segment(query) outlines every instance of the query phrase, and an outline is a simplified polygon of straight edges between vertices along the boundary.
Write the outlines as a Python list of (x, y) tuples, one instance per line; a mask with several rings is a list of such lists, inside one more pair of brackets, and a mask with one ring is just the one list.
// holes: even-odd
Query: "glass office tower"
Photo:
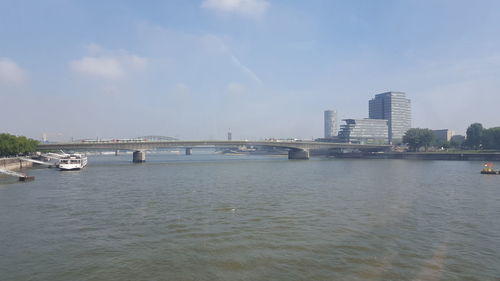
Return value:
[(343, 141), (347, 143), (366, 144), (388, 144), (388, 120), (372, 119), (344, 119), (346, 124), (342, 125), (339, 134), (339, 138)]
[(388, 120), (389, 136), (389, 142), (395, 144), (401, 142), (403, 136), (407, 130), (411, 128), (411, 100), (405, 97), (405, 93), (401, 92), (385, 92), (387, 93), (376, 94), (374, 98), (369, 101), (369, 119), (383, 119)]

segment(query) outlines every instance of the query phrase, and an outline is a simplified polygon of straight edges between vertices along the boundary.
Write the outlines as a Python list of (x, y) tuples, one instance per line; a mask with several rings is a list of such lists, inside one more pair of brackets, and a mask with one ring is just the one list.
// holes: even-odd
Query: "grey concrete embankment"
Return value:
[(0, 168), (2, 168), (8, 170), (18, 170), (23, 168), (32, 167), (33, 165), (33, 163), (32, 162), (20, 160), (16, 158), (0, 158)]
[(377, 159), (400, 159), (423, 160), (449, 160), (480, 161), (500, 161), (500, 153), (412, 153), (408, 152), (404, 153), (397, 153), (394, 152), (390, 153), (348, 153), (338, 154), (332, 155), (332, 157), (343, 158), (354, 158)]

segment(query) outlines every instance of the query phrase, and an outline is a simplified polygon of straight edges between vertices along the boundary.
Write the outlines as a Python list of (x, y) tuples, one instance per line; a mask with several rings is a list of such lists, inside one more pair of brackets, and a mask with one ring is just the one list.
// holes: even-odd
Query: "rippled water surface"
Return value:
[(81, 171), (67, 172), (44, 168), (27, 171), (37, 179), (28, 183), (18, 183), (5, 178), (0, 178), (0, 280), (500, 280), (500, 176), (480, 175), (481, 162), (378, 160), (347, 160), (316, 158), (306, 161), (289, 161), (285, 157), (200, 155), (147, 155), (147, 164), (131, 164), (131, 155), (90, 157), (88, 167)]

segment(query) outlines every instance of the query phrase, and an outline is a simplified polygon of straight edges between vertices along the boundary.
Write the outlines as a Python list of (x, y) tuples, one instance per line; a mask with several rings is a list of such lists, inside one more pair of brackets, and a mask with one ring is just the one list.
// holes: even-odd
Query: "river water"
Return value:
[(145, 164), (131, 164), (131, 155), (111, 156), (90, 156), (88, 167), (80, 171), (66, 172), (44, 168), (28, 170), (36, 178), (34, 182), (20, 183), (4, 178), (0, 178), (0, 280), (350, 280), (500, 280), (500, 176), (480, 175), (481, 162), (336, 159), (317, 158), (291, 161), (282, 156), (227, 156), (212, 154), (197, 154), (196, 149), (193, 155), (149, 154)]

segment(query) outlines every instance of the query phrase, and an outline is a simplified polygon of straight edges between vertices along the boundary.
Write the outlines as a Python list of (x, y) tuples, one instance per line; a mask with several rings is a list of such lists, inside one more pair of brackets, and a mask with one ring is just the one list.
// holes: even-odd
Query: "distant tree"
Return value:
[(453, 148), (457, 149), (461, 149), (465, 140), (465, 136), (461, 135), (455, 135), (451, 137), (450, 142), (450, 147)]
[(0, 157), (7, 156), (14, 156), (20, 154), (27, 154), (36, 151), (37, 145), (38, 145), (38, 141), (21, 136), (18, 137), (10, 134), (2, 133), (0, 136)]
[(434, 139), (434, 134), (431, 129), (413, 128), (407, 131), (403, 137), (403, 143), (407, 144), (412, 151), (418, 151), (420, 147), (425, 147), (426, 152), (429, 146), (430, 146)]
[(446, 141), (443, 145), (442, 147), (446, 149), (447, 149), (451, 148), (451, 144), (450, 141)]
[(449, 141), (443, 141), (439, 147), (445, 149), (449, 149), (451, 146)]
[(431, 144), (431, 146), (438, 148), (442, 148), (446, 149), (450, 148), (450, 142), (445, 140), (441, 139), (434, 138), (434, 139)]
[(417, 129), (410, 129), (403, 135), (402, 142), (406, 144), (407, 144), (410, 150), (416, 151), (418, 147), (419, 143), (418, 133)]
[(466, 132), (466, 139), (465, 143), (467, 147), (474, 149), (479, 149), (481, 146), (481, 140), (483, 132), (483, 128), (482, 124), (478, 123), (472, 123), (468, 128)]
[(433, 141), (435, 137), (434, 133), (429, 129), (420, 129), (420, 142), (421, 146), (424, 146), (426, 151)]
[(500, 127), (496, 127), (492, 128), (482, 130), (481, 143), (484, 149), (500, 149)]

